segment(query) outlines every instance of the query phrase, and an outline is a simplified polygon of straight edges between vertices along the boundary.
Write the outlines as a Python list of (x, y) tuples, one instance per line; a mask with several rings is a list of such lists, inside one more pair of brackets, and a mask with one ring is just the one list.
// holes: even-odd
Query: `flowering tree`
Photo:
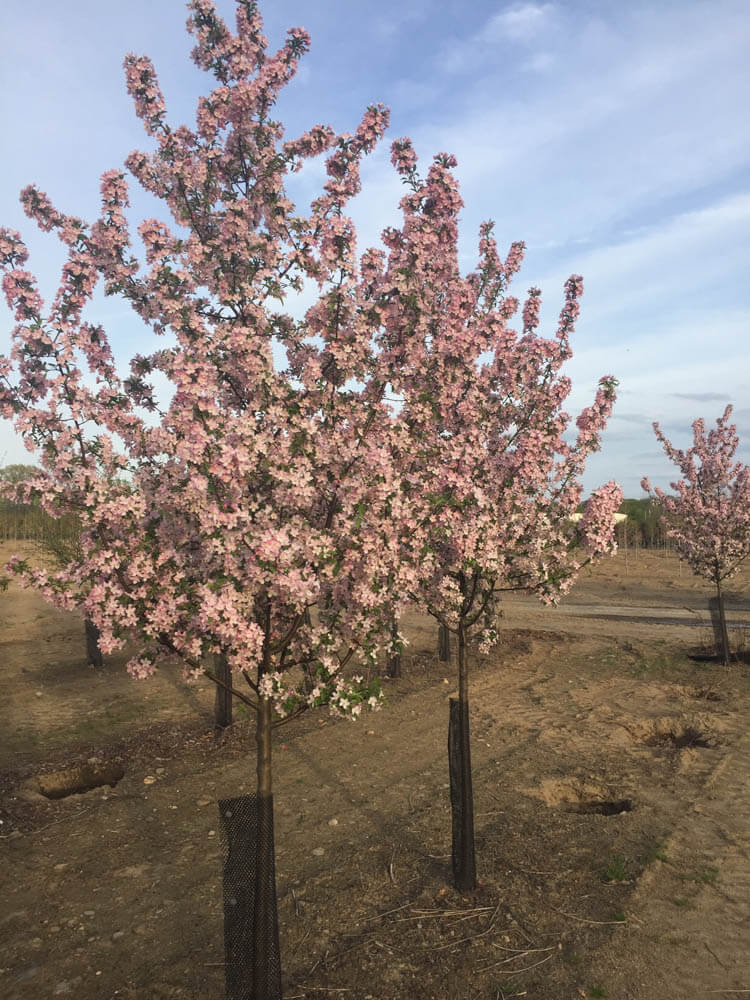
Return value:
[[(394, 472), (382, 365), (373, 362), (374, 338), (381, 316), (370, 307), (371, 253), (358, 262), (354, 227), (344, 210), (360, 189), (359, 165), (387, 128), (387, 109), (371, 106), (353, 136), (318, 125), (299, 138), (283, 142), (283, 128), (270, 114), (280, 88), (290, 80), (309, 41), (303, 29), (292, 29), (280, 52), (270, 57), (255, 2), (238, 0), (236, 34), (223, 23), (210, 0), (191, 0), (188, 27), (195, 37), (194, 61), (217, 77), (218, 86), (198, 104), (196, 129), (170, 127), (152, 63), (144, 57), (125, 58), (127, 85), (154, 149), (130, 154), (126, 165), (143, 187), (165, 203), (172, 220), (147, 219), (138, 226), (146, 264), (131, 251), (126, 178), (120, 169), (103, 174), (101, 215), (92, 226), (60, 212), (33, 186), (21, 193), (25, 209), (44, 231), (54, 230), (69, 249), (59, 290), (45, 309), (18, 232), (0, 230), (3, 289), (17, 320), (11, 357), (0, 359), (0, 413), (13, 419), (30, 450), (41, 450), (42, 471), (17, 488), (24, 499), (38, 499), (51, 515), (74, 514), (81, 521), (81, 553), (55, 573), (13, 559), (8, 569), (61, 608), (79, 607), (98, 626), (104, 653), (137, 643), (127, 668), (136, 679), (150, 676), (165, 653), (180, 658), (188, 676), (199, 674), (210, 655), (224, 661), (232, 674), (213, 678), (249, 707), (256, 720), (259, 829), (271, 833), (258, 844), (253, 995), (278, 996), (280, 986), (263, 947), (270, 917), (261, 907), (273, 885), (271, 730), (316, 706), (350, 718), (381, 703), (378, 684), (342, 671), (349, 664), (373, 665), (379, 648), (391, 647), (400, 589), (390, 518), (401, 508)], [(107, 294), (123, 296), (166, 346), (130, 361), (129, 374), (120, 375), (105, 331), (82, 314), (102, 276)], [(307, 215), (297, 214), (284, 189), (285, 175), (325, 152), (328, 181)], [(308, 279), (318, 284), (319, 297), (298, 322), (282, 305)], [(162, 372), (173, 387), (170, 401), (159, 401), (149, 378), (152, 372)], [(249, 689), (239, 690), (231, 678), (243, 678)]]
[(415, 153), (406, 138), (393, 144), (393, 161), (410, 190), (402, 201), (404, 227), (383, 234), (390, 253), (377, 280), (382, 291), (384, 323), (383, 356), (394, 391), (403, 399), (394, 439), (402, 486), (410, 516), (401, 536), (405, 562), (411, 567), (411, 593), (443, 627), (458, 636), (458, 700), (452, 705), (449, 744), (453, 814), (453, 862), (455, 886), (466, 891), (476, 885), (469, 731), (469, 676), (466, 646), (469, 635), (478, 631), (484, 650), (495, 642), (496, 600), (503, 590), (533, 591), (550, 604), (567, 591), (584, 563), (614, 548), (614, 515), (623, 498), (619, 486), (610, 482), (592, 495), (579, 528), (570, 521), (581, 500), (580, 478), (588, 455), (599, 448), (600, 436), (613, 407), (616, 382), (610, 375), (602, 379), (595, 400), (577, 419), (577, 437), (571, 445), (564, 438), (570, 417), (561, 409), (571, 387), (560, 368), (571, 355), (569, 338), (578, 314), (583, 279), (570, 277), (555, 339), (537, 336), (541, 292), (533, 287), (524, 308), (521, 335), (507, 325), (519, 305), (505, 290), (521, 264), (524, 244), (514, 243), (505, 262), (499, 258), (490, 223), (481, 226), (479, 271), (462, 278), (458, 266), (458, 214), (462, 205), (452, 170), (457, 161), (444, 153), (436, 156), (424, 182), (417, 175)]
[[(683, 478), (670, 484), (677, 496), (666, 495), (659, 487), (652, 490), (661, 502), (669, 536), (675, 540), (676, 547), (696, 574), (712, 582), (716, 588), (720, 623), (723, 662), (728, 665), (730, 653), (722, 583), (736, 573), (745, 559), (750, 555), (750, 467), (733, 460), (739, 441), (736, 425), (729, 423), (733, 409), (730, 404), (716, 423), (717, 427), (707, 432), (703, 419), (697, 419), (692, 425), (694, 445), (685, 451), (675, 448), (663, 433), (657, 421), (653, 425), (654, 431), (666, 454), (679, 468)], [(641, 483), (644, 490), (651, 492), (651, 485), (647, 477)]]

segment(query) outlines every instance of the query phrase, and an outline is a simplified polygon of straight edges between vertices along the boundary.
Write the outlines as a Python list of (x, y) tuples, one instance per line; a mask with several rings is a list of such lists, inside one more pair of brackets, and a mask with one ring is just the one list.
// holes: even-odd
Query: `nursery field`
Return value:
[[(384, 681), (387, 706), (353, 724), (316, 713), (276, 732), (274, 755), (278, 898), (285, 1000), (465, 1000), (610, 998), (614, 1000), (684, 1000), (688, 997), (750, 995), (750, 641), (750, 573), (729, 582), (728, 617), (740, 656), (728, 669), (700, 655), (711, 641), (709, 589), (667, 552), (622, 553), (585, 574), (559, 609), (513, 595), (503, 602), (500, 643), (489, 657), (473, 653), (471, 688), (472, 752), (479, 888), (468, 896), (451, 889), (447, 755), (448, 697), (455, 693), (455, 669), (436, 656), (436, 627), (420, 614), (407, 615), (403, 678)], [(172, 667), (146, 683), (128, 679), (119, 653), (98, 670), (86, 666), (82, 621), (11, 585), (1, 596), (0, 758), (0, 995), (10, 1000), (67, 996), (88, 1000), (215, 999), (224, 995), (222, 857), (217, 800), (254, 790), (255, 758), (252, 734), (242, 720), (220, 741), (212, 733), (214, 686), (206, 680), (188, 687)], [(116, 783), (56, 800), (39, 794), (38, 776), (88, 761), (122, 770)], [(0, 545), (3, 560), (17, 547)]]

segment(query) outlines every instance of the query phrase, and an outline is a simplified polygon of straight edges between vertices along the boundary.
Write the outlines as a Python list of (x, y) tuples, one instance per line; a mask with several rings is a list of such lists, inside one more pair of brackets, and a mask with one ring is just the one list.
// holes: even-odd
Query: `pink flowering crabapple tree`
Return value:
[[(394, 467), (389, 406), (384, 400), (387, 365), (376, 356), (382, 317), (371, 300), (378, 253), (367, 252), (358, 260), (355, 229), (345, 207), (360, 190), (360, 164), (388, 127), (388, 111), (371, 105), (352, 136), (321, 125), (287, 142), (272, 110), (279, 91), (292, 77), (309, 40), (303, 29), (292, 29), (279, 53), (269, 56), (256, 3), (238, 0), (235, 33), (223, 23), (210, 0), (191, 0), (187, 27), (196, 38), (193, 60), (216, 77), (217, 87), (198, 103), (196, 127), (170, 126), (152, 62), (136, 55), (125, 58), (126, 83), (153, 149), (129, 155), (126, 166), (140, 184), (163, 202), (171, 221), (149, 218), (138, 226), (146, 263), (132, 250), (125, 171), (110, 170), (101, 177), (101, 215), (92, 225), (60, 211), (34, 186), (21, 192), (25, 209), (43, 230), (56, 232), (68, 250), (58, 291), (47, 307), (26, 264), (28, 254), (18, 232), (0, 230), (3, 290), (16, 319), (11, 356), (0, 360), (0, 410), (41, 457), (41, 471), (16, 491), (23, 500), (37, 499), (51, 515), (75, 514), (81, 524), (80, 556), (55, 572), (45, 572), (16, 558), (8, 564), (15, 577), (61, 608), (79, 608), (99, 629), (104, 653), (136, 644), (128, 669), (135, 678), (147, 678), (167, 653), (183, 662), (187, 676), (198, 676), (212, 655), (225, 663), (229, 672), (212, 678), (246, 705), (255, 717), (259, 814), (258, 877), (254, 925), (253, 996), (278, 996), (281, 982), (264, 942), (278, 932), (261, 888), (273, 889), (271, 730), (316, 707), (350, 718), (381, 705), (378, 681), (365, 679), (381, 648), (391, 649), (403, 586), (393, 519), (401, 517), (401, 491)], [(100, 278), (107, 294), (121, 296), (165, 344), (119, 371), (107, 332), (83, 316)], [(285, 175), (324, 153), (328, 180), (307, 214), (298, 213), (284, 190)], [(307, 282), (317, 283), (318, 299), (298, 321), (283, 307)], [(153, 389), (152, 372), (167, 377), (172, 395), (165, 404)]]
[(393, 143), (393, 162), (409, 189), (401, 204), (405, 219), (403, 227), (383, 234), (390, 253), (378, 281), (383, 295), (385, 362), (393, 389), (404, 401), (395, 421), (394, 448), (410, 517), (401, 536), (405, 562), (412, 567), (411, 594), (442, 626), (458, 637), (458, 698), (451, 706), (449, 745), (453, 815), (453, 871), (456, 887), (467, 891), (476, 887), (469, 731), (469, 674), (466, 641), (477, 632), (484, 651), (496, 642), (497, 596), (508, 590), (532, 591), (551, 604), (567, 591), (584, 563), (614, 550), (614, 515), (622, 500), (621, 488), (611, 481), (592, 494), (579, 527), (570, 520), (581, 500), (580, 478), (588, 455), (600, 448), (600, 438), (614, 404), (616, 382), (610, 375), (601, 379), (594, 402), (579, 415), (573, 444), (564, 438), (570, 419), (562, 408), (571, 386), (561, 367), (571, 357), (570, 338), (578, 313), (583, 280), (575, 275), (567, 281), (565, 303), (554, 340), (537, 335), (541, 292), (533, 287), (523, 309), (521, 334), (508, 326), (519, 302), (506, 294), (508, 284), (521, 265), (524, 244), (514, 242), (505, 261), (499, 258), (490, 222), (481, 226), (478, 271), (462, 278), (458, 265), (458, 217), (462, 204), (454, 175), (455, 158), (445, 154), (436, 155), (424, 181), (417, 174), (415, 152), (407, 138)]
[[(707, 431), (703, 418), (692, 423), (693, 446), (684, 451), (673, 446), (663, 433), (657, 421), (652, 426), (667, 456), (679, 468), (682, 478), (670, 484), (676, 495), (668, 495), (658, 487), (653, 489), (661, 504), (669, 535), (695, 574), (714, 583), (717, 595), (723, 662), (729, 664), (730, 650), (724, 604), (723, 581), (733, 576), (750, 554), (750, 467), (734, 460), (739, 441), (736, 425), (729, 423), (733, 409), (730, 404), (716, 422), (716, 427)], [(653, 492), (648, 477), (640, 483), (645, 491)]]

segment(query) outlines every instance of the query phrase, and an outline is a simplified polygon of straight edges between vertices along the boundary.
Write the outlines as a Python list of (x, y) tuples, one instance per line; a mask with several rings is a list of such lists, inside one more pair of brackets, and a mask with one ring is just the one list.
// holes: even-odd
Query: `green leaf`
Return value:
[(366, 507), (365, 502), (361, 501), (357, 506), (356, 512), (355, 525), (357, 529), (360, 529)]

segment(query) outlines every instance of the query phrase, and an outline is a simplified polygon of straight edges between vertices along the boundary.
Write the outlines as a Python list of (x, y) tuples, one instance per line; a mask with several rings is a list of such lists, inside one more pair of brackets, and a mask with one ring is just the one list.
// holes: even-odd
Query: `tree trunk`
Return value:
[(719, 623), (722, 659), (723, 665), (728, 666), (730, 661), (730, 653), (728, 632), (724, 606), (724, 596), (721, 586), (721, 582), (718, 578), (716, 581), (718, 610), (719, 614)]
[[(215, 699), (215, 713), (214, 728), (217, 735), (232, 725), (233, 717), (231, 692), (219, 684), (216, 684)], [(217, 679), (228, 685), (232, 683), (232, 672), (225, 655), (219, 654), (214, 657), (214, 671)]]
[(265, 698), (261, 698), (257, 718), (256, 742), (257, 748), (257, 775), (258, 829), (253, 931), (253, 1000), (282, 1000), (279, 934), (275, 876), (275, 857), (273, 815), (271, 743), (272, 725), (272, 702)]
[(438, 644), (439, 660), (442, 662), (450, 662), (451, 656), (450, 630), (445, 626), (440, 624), (438, 635)]
[(89, 665), (99, 668), (103, 667), (103, 657), (98, 645), (100, 634), (98, 627), (89, 618), (84, 618), (87, 659)]
[(219, 801), (224, 859), (223, 883), (226, 999), (231, 1000), (282, 1000), (281, 969), (275, 877), (275, 863), (271, 761), (271, 736), (272, 708), (270, 700), (261, 699), (256, 717), (257, 793)]
[[(388, 656), (387, 669), (387, 677), (394, 679), (402, 677), (402, 666), (401, 653), (397, 652)], [(398, 636), (398, 628), (395, 623), (392, 629), (392, 638), (395, 640)]]
[(468, 682), (468, 670), (463, 623), (459, 621), (458, 634), (459, 699), (450, 699), (450, 714), (448, 743), (452, 818), (452, 869), (455, 888), (462, 892), (474, 890), (477, 884), (474, 833), (474, 818), (470, 747)]

